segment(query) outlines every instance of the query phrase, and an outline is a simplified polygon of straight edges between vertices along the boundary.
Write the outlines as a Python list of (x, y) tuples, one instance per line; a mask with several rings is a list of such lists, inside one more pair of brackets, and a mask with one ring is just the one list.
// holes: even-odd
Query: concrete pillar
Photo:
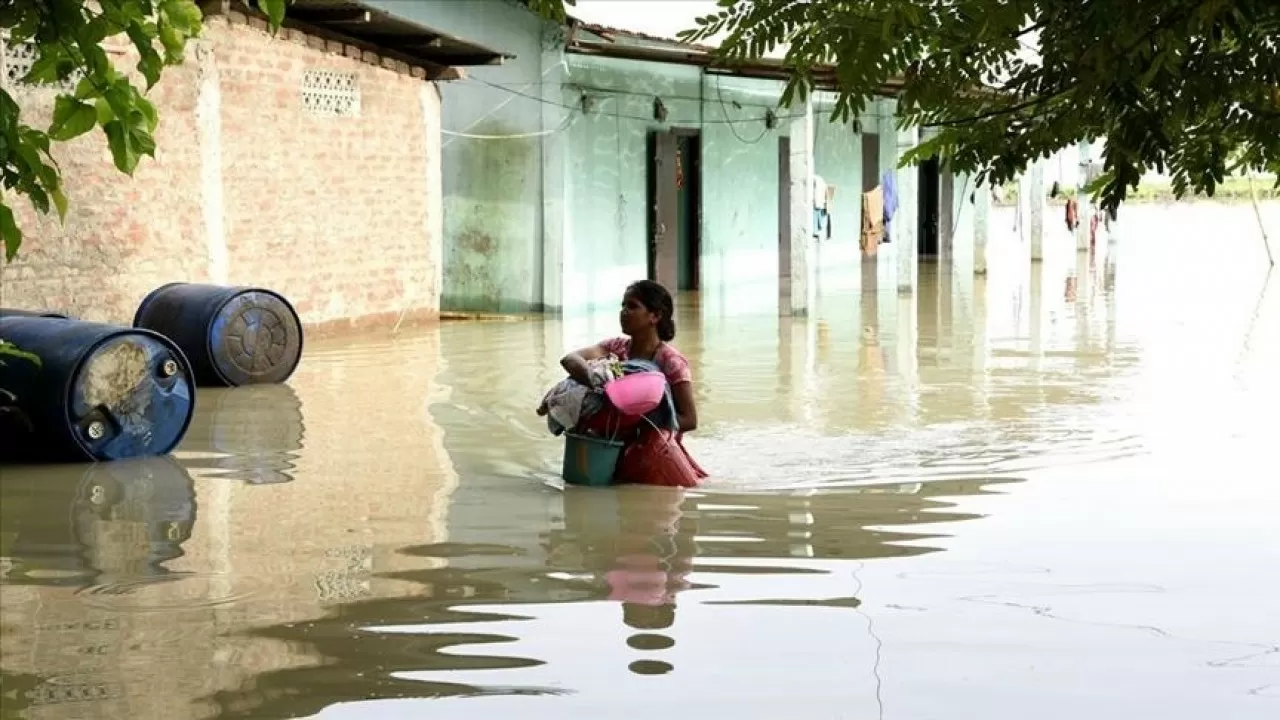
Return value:
[(975, 188), (974, 211), (973, 269), (975, 275), (985, 275), (987, 271), (987, 253), (989, 229), (989, 220), (992, 196), (990, 186), (983, 185)]
[[(1094, 283), (1092, 261), (1087, 255), (1083, 256), (1077, 255), (1074, 273), (1076, 280), (1076, 295), (1078, 303), (1087, 303), (1094, 290)], [(1087, 248), (1087, 233), (1086, 235), (1086, 250)]]
[(790, 196), (791, 258), (790, 313), (794, 315), (806, 315), (813, 306), (816, 289), (813, 244), (813, 216), (814, 124), (812, 95), (801, 108), (792, 108), (794, 116), (790, 124), (790, 167), (791, 187)]
[(988, 361), (988, 307), (986, 277), (973, 277), (972, 300), (972, 379), (969, 384), (974, 394), (974, 407), (979, 412), (981, 417), (991, 418), (990, 400), (991, 376), (987, 371)]
[(1078, 224), (1075, 232), (1077, 252), (1086, 252), (1089, 248), (1089, 227), (1092, 214), (1091, 202), (1084, 189), (1090, 180), (1089, 176), (1091, 161), (1091, 143), (1087, 141), (1082, 141), (1077, 145), (1079, 156), (1079, 169), (1077, 182)]
[[(918, 169), (914, 165), (898, 169), (899, 208), (894, 220), (894, 235), (897, 287), (899, 294), (912, 293), (917, 285), (918, 265)], [(897, 156), (900, 157), (918, 143), (920, 131), (916, 128), (908, 128), (897, 133)]]
[(542, 309), (547, 312), (560, 313), (566, 305), (564, 281), (572, 238), (572, 224), (569, 161), (569, 131), (549, 132), (563, 126), (565, 113), (570, 112), (564, 106), (570, 104), (564, 96), (563, 86), (569, 79), (561, 43), (552, 38), (546, 38), (541, 60), (543, 69), (541, 89), (542, 131), (549, 133), (542, 137), (542, 209), (543, 221), (541, 245), (542, 257), (541, 269)]
[[(427, 161), (426, 237), (438, 239), (430, 245), (430, 258), (433, 271), (430, 283), (426, 284), (429, 297), (416, 301), (422, 306), (439, 308), (443, 292), (444, 272), (444, 257), (443, 248), (445, 233), (443, 171), (443, 147), (440, 121), (442, 96), (440, 86), (434, 83), (421, 85), (419, 92), (419, 102), (422, 113)], [(410, 308), (411, 299), (405, 298), (404, 309)], [(403, 309), (397, 322), (397, 327), (404, 317)]]
[(1044, 187), (1045, 164), (1043, 160), (1035, 160), (1030, 170), (1030, 180), (1028, 189), (1030, 240), (1030, 256), (1032, 262), (1041, 262), (1045, 256), (1043, 250), (1046, 210), (1046, 195)]
[[(882, 99), (878, 101), (878, 110), (879, 162), (878, 171), (881, 177), (886, 172), (896, 172), (899, 159), (896, 120), (897, 101), (893, 99)], [(892, 224), (890, 242), (896, 241), (899, 225), (895, 220)], [(877, 259), (882, 255), (878, 252)]]
[(900, 403), (900, 422), (907, 427), (914, 427), (919, 421), (919, 358), (918, 354), (919, 332), (917, 296), (913, 293), (900, 293), (897, 299), (897, 308), (894, 347), (896, 358), (896, 371), (901, 381), (903, 396)]
[(1045, 314), (1043, 281), (1046, 269), (1042, 263), (1034, 263), (1030, 269), (1030, 275), (1028, 287), (1029, 297), (1029, 323), (1032, 364), (1033, 369), (1041, 370), (1044, 353), (1044, 326)]
[(205, 227), (209, 282), (216, 284), (229, 284), (229, 256), (226, 238), (221, 143), (221, 112), (220, 83), (217, 60), (211, 44), (204, 40), (195, 42), (195, 55), (198, 71), (198, 86), (195, 112), (201, 165), (201, 191), (202, 215)]

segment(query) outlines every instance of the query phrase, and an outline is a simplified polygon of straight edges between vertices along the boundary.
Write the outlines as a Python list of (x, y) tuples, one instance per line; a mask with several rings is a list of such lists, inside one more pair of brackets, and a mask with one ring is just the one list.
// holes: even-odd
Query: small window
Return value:
[(302, 105), (305, 111), (316, 116), (339, 117), (358, 117), (360, 113), (361, 99), (357, 74), (322, 70), (309, 70), (304, 73), (302, 81), (301, 94)]
[(68, 78), (62, 82), (47, 86), (30, 86), (23, 83), (23, 79), (32, 67), (38, 56), (38, 52), (36, 44), (30, 41), (15, 43), (9, 42), (7, 37), (0, 37), (0, 44), (3, 48), (3, 77), (0, 77), (0, 83), (9, 88), (30, 87), (39, 87), (67, 92), (73, 90), (83, 73), (77, 70)]

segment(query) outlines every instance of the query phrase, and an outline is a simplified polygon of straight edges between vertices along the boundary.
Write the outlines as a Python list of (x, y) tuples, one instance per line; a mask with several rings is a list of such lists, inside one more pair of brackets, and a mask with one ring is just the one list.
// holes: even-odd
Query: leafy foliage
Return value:
[(529, 9), (547, 19), (557, 22), (565, 22), (567, 19), (566, 5), (571, 6), (576, 5), (576, 0), (521, 0)]
[[(67, 207), (60, 172), (52, 154), (53, 143), (66, 142), (101, 127), (118, 170), (131, 176), (144, 156), (155, 156), (154, 132), (159, 121), (155, 108), (145, 95), (160, 79), (165, 67), (183, 62), (186, 43), (201, 33), (203, 16), (195, 0), (5, 0), (0, 3), (0, 30), (8, 33), (6, 44), (31, 43), (35, 50), (35, 60), (22, 82), (29, 85), (53, 85), (75, 81), (73, 90), (57, 96), (49, 128), (39, 130), (22, 122), (20, 106), (7, 89), (0, 88), (0, 230), (6, 261), (14, 259), (24, 238), (9, 201), (12, 195), (26, 196), (36, 210), (46, 214), (53, 210), (64, 218)], [(146, 85), (142, 91), (113, 64), (103, 44), (123, 34), (138, 55), (135, 68)], [(256, 0), (275, 28), (280, 27), (288, 0)]]
[[(0, 367), (14, 360), (32, 363), (38, 367), (42, 365), (40, 358), (35, 354), (22, 350), (12, 343), (0, 338)], [(0, 402), (11, 402), (17, 399), (17, 395), (0, 386)]]
[(888, 80), (906, 80), (898, 109), (901, 125), (934, 128), (938, 134), (913, 150), (904, 163), (939, 154), (959, 171), (976, 173), (980, 181), (998, 186), (1022, 174), (1030, 162), (1081, 141), (1104, 138), (1104, 173), (1089, 189), (1107, 209), (1119, 205), (1150, 167), (1170, 174), (1175, 195), (1212, 194), (1229, 174), (1246, 170), (1280, 172), (1280, 3), (1273, 0), (885, 0), (719, 0), (719, 10), (702, 18), (681, 39), (699, 41), (726, 33), (720, 52), (727, 61), (757, 58), (783, 46), (791, 76), (783, 104), (804, 98), (812, 89), (816, 68), (834, 64), (840, 90), (832, 120), (855, 118)]

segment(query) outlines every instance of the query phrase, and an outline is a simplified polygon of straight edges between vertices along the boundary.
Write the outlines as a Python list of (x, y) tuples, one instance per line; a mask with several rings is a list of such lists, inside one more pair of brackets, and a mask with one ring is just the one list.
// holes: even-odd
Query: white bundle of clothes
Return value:
[(537, 413), (546, 416), (549, 430), (555, 436), (577, 426), (582, 419), (600, 410), (604, 405), (603, 387), (610, 381), (623, 376), (622, 364), (615, 355), (588, 361), (588, 376), (592, 385), (586, 386), (571, 378), (566, 378), (551, 388), (544, 396)]

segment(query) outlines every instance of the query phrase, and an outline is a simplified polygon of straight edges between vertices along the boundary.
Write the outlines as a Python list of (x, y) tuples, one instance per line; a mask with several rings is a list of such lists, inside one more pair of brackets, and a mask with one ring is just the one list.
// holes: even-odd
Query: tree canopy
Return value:
[[(19, 104), (6, 88), (0, 88), (0, 234), (7, 262), (15, 257), (24, 237), (11, 206), (13, 196), (26, 196), (37, 211), (65, 216), (67, 204), (58, 167), (52, 153), (53, 144), (70, 140), (101, 127), (117, 169), (131, 175), (144, 156), (155, 156), (154, 132), (159, 119), (145, 92), (158, 82), (165, 67), (182, 62), (187, 42), (201, 33), (203, 14), (195, 0), (3, 0), (0, 4), (0, 28), (8, 45), (31, 44), (35, 60), (21, 82), (30, 85), (60, 85), (73, 88), (56, 96), (51, 123), (44, 129), (25, 124)], [(127, 73), (113, 64), (103, 44), (120, 35), (131, 44), (137, 56), (135, 68), (146, 87), (141, 91)], [(255, 0), (275, 29), (281, 25), (288, 0)]]
[(726, 61), (758, 58), (782, 47), (791, 76), (785, 102), (801, 99), (812, 90), (816, 68), (834, 66), (839, 87), (834, 119), (854, 118), (890, 79), (906, 80), (897, 108), (901, 124), (932, 128), (938, 133), (911, 153), (907, 162), (938, 154), (959, 171), (976, 173), (979, 181), (999, 185), (1024, 173), (1030, 162), (1081, 141), (1104, 140), (1104, 173), (1090, 189), (1106, 209), (1120, 204), (1149, 168), (1170, 174), (1175, 195), (1212, 194), (1227, 174), (1245, 171), (1280, 172), (1280, 3), (1275, 0), (1015, 0), (720, 0), (716, 12), (703, 17), (681, 39), (699, 41), (725, 34), (719, 50)]

